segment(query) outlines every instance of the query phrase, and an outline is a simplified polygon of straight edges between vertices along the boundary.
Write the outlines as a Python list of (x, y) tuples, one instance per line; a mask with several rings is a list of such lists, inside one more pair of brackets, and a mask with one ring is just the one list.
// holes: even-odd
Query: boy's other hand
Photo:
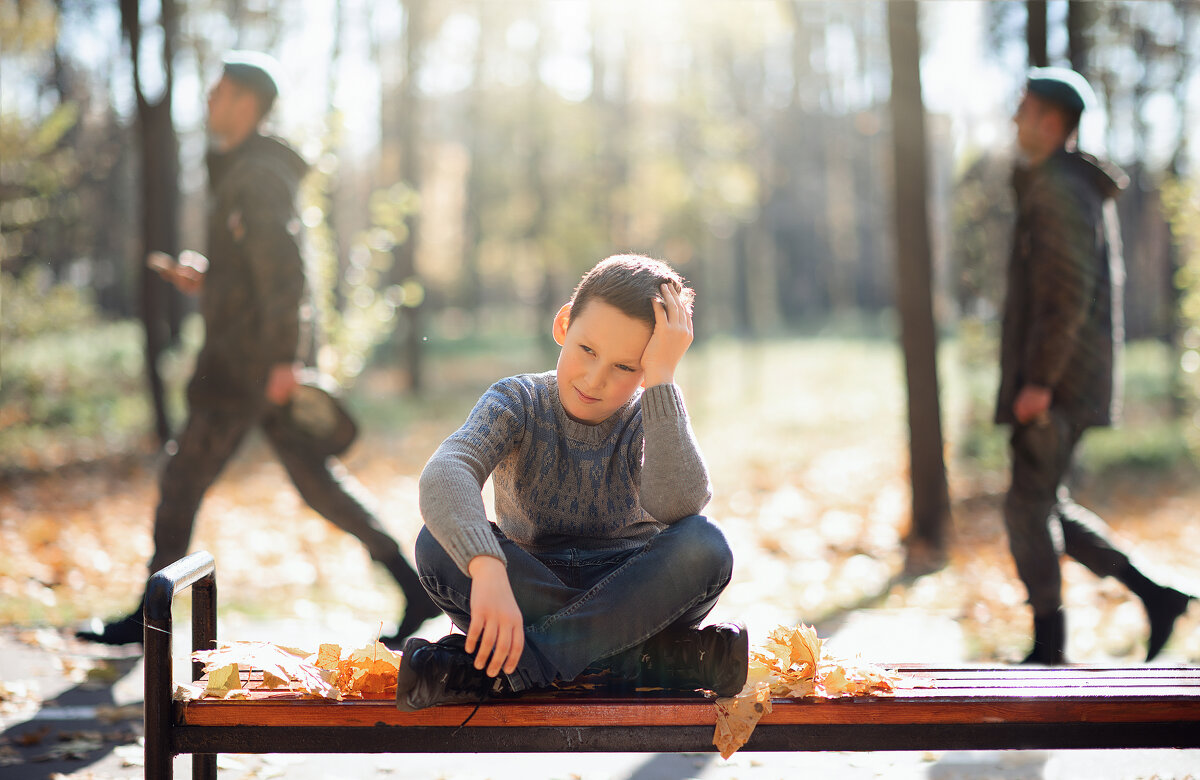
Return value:
[(465, 650), (475, 655), (475, 669), (486, 670), (487, 676), (496, 677), (502, 669), (508, 675), (515, 671), (524, 648), (524, 635), (523, 618), (509, 582), (505, 564), (497, 558), (480, 555), (469, 561), (468, 572), (472, 579), (470, 602), (471, 621), (467, 632)]
[(693, 340), (693, 327), (691, 311), (681, 298), (680, 293), (664, 283), (660, 288), (663, 299), (654, 301), (655, 328), (642, 356), (641, 361), (644, 374), (644, 386), (674, 383), (674, 372)]

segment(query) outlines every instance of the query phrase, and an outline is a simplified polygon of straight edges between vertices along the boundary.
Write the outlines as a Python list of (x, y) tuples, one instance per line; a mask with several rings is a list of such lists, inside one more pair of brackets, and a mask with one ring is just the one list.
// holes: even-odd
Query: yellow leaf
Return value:
[(205, 695), (214, 695), (220, 697), (224, 697), (230, 692), (241, 688), (239, 668), (237, 663), (231, 663), (209, 671), (209, 678), (205, 691)]
[(319, 646), (316, 659), (314, 663), (317, 667), (324, 669), (336, 669), (337, 665), (341, 658), (341, 645), (324, 643)]
[(210, 680), (215, 669), (231, 664), (262, 670), (264, 677), (264, 687), (278, 687), (278, 681), (290, 688), (315, 696), (340, 700), (341, 694), (333, 684), (333, 677), (326, 671), (305, 661), (311, 654), (301, 650), (283, 647), (263, 642), (233, 642), (211, 650), (193, 652), (193, 659), (204, 663), (204, 668), (210, 675)]
[(268, 671), (264, 671), (261, 687), (267, 689), (272, 689), (289, 687), (290, 679), (277, 676)]
[(717, 716), (713, 742), (726, 760), (745, 744), (761, 717), (771, 711), (771, 705), (769, 687), (763, 682), (752, 688), (748, 687), (734, 697), (721, 698), (716, 700)]
[(765, 642), (750, 652), (747, 684), (738, 696), (717, 701), (717, 726), (714, 736), (714, 744), (726, 759), (745, 744), (761, 716), (770, 711), (771, 698), (800, 698), (810, 696), (832, 697), (848, 695), (889, 694), (905, 680), (897, 673), (859, 661), (849, 662), (835, 658), (826, 653), (814, 627), (802, 625), (792, 627), (779, 626), (769, 634)]

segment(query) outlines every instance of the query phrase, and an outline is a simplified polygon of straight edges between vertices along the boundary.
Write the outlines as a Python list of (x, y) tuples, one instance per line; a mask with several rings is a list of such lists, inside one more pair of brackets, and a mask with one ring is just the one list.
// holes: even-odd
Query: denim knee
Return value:
[(665, 533), (669, 532), (679, 540), (676, 551), (676, 559), (682, 571), (709, 572), (715, 574), (717, 581), (724, 583), (731, 579), (733, 564), (733, 553), (723, 532), (705, 516), (693, 515), (684, 518), (671, 525)]
[(431, 577), (437, 577), (444, 572), (457, 569), (457, 565), (432, 534), (427, 527), (422, 527), (415, 542), (414, 556), (417, 572), (422, 578)]

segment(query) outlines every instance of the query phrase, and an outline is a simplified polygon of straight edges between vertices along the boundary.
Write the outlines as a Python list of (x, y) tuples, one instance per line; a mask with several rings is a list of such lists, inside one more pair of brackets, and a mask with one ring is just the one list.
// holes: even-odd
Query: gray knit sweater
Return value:
[(560, 403), (555, 372), (510, 377), (494, 384), (478, 402), (463, 426), (443, 442), (423, 469), (418, 503), (428, 529), (465, 573), (471, 559), (482, 554), (505, 560), (486, 516), (481, 490), (490, 475), (494, 483), (496, 524), (507, 537), (532, 552), (570, 546), (587, 549), (625, 549), (637, 546), (671, 523), (699, 512), (711, 498), (711, 482), (692, 430), (679, 388), (672, 384), (656, 385), (636, 395), (602, 424), (584, 425), (569, 419)]

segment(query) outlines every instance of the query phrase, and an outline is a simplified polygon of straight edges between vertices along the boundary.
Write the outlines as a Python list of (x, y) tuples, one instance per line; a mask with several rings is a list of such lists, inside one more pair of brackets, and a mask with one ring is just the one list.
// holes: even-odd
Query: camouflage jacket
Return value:
[(1122, 172), (1087, 155), (1063, 149), (1036, 167), (1016, 169), (1013, 179), (1017, 209), (1003, 317), (1001, 348), (1001, 378), (995, 422), (1014, 424), (1013, 403), (1022, 386), (1032, 384), (1052, 389), (1052, 407), (1063, 412), (1073, 423), (1082, 427), (1113, 424), (1120, 412), (1119, 364), (1123, 340), (1122, 295), (1124, 272), (1115, 197), (1128, 181)]
[(299, 241), (299, 222), (295, 208), (297, 190), (308, 166), (297, 153), (281, 141), (255, 134), (234, 150), (208, 155), (210, 193), (207, 250), (210, 263), (199, 302), (205, 325), (205, 339), (188, 392), (190, 403), (261, 404), (270, 367), (299, 359), (303, 340), (306, 285), (304, 264)]

